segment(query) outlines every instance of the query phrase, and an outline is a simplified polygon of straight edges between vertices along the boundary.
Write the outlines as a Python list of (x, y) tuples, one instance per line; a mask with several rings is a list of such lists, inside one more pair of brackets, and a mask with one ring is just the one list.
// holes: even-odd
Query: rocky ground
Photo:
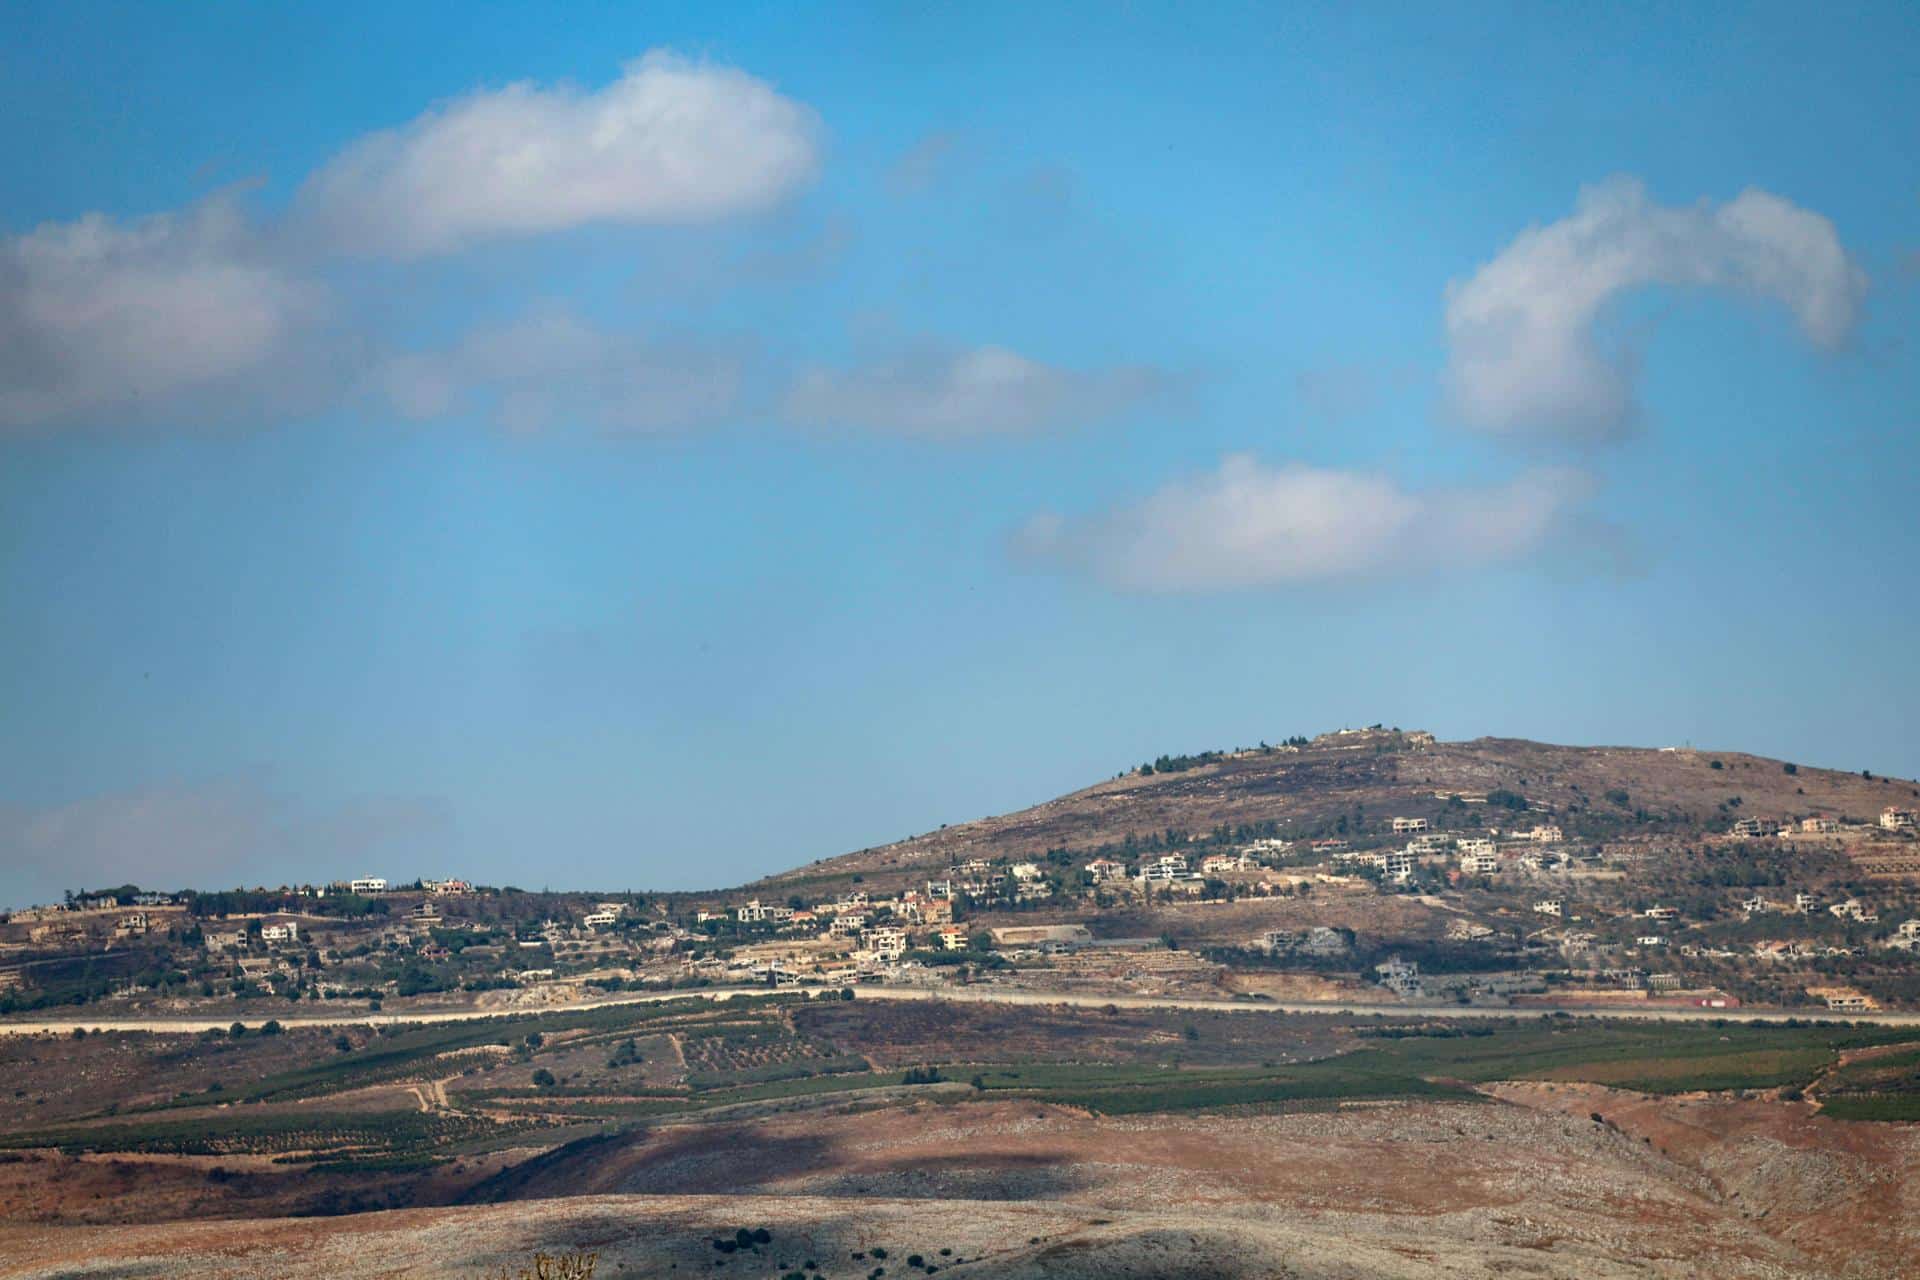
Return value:
[[(1012, 1102), (924, 1104), (903, 1109), (781, 1116), (749, 1124), (670, 1125), (547, 1157), (535, 1168), (474, 1188), (507, 1202), (320, 1218), (103, 1227), (0, 1226), (0, 1276), (517, 1275), (535, 1252), (597, 1252), (596, 1275), (780, 1276), (814, 1261), (817, 1275), (1084, 1277), (1133, 1275), (1234, 1277), (1575, 1276), (1893, 1277), (1920, 1253), (1920, 1127), (1834, 1122), (1804, 1104), (1728, 1097), (1657, 1099), (1581, 1085), (1494, 1085), (1486, 1103), (1391, 1103), (1330, 1112), (1097, 1117), (1069, 1108)], [(766, 1230), (768, 1241), (722, 1252), (713, 1244), (743, 1231)]]

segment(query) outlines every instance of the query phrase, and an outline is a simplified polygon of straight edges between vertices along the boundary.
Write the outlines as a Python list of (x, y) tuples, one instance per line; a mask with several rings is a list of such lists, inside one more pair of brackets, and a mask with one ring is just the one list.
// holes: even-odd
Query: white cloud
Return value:
[(278, 380), (273, 374), (325, 310), (325, 291), (280, 263), (235, 201), (221, 196), (186, 210), (125, 222), (95, 213), (67, 223), (52, 223), (0, 243), (0, 428), (67, 422), (109, 415), (139, 419), (188, 406), (230, 409)]
[(1854, 326), (1868, 284), (1865, 274), (1844, 249), (1830, 220), (1762, 190), (1750, 189), (1725, 204), (1667, 208), (1651, 202), (1640, 182), (1619, 178), (1583, 191), (1573, 215), (1544, 227), (1529, 228), (1468, 280), (1450, 285), (1445, 320), (1450, 349), (1448, 381), (1452, 407), (1467, 424), (1492, 434), (1603, 438), (1629, 427), (1637, 411), (1629, 362), (1600, 350), (1593, 328), (1606, 304), (1629, 290), (1658, 285), (1722, 288), (1787, 306), (1810, 342), (1829, 349), (1843, 343)]
[(1047, 365), (997, 345), (963, 350), (924, 350), (843, 370), (814, 369), (803, 374), (788, 394), (788, 412), (805, 422), (932, 438), (1021, 434), (1111, 416), (1136, 405), (1164, 388), (1165, 378), (1152, 370), (1134, 367), (1097, 371), (1078, 371)]
[(360, 139), (309, 179), (298, 201), (329, 243), (344, 251), (411, 257), (451, 252), (489, 239), (537, 234), (597, 223), (651, 224), (698, 222), (771, 207), (813, 179), (821, 158), (816, 114), (745, 72), (655, 51), (625, 66), (620, 80), (596, 92), (519, 83), (462, 97), (403, 126)]
[(1172, 592), (1241, 589), (1412, 572), (1467, 568), (1515, 560), (1541, 549), (1563, 530), (1593, 489), (1590, 478), (1578, 471), (1549, 469), (1526, 472), (1504, 485), (1413, 492), (1376, 473), (1318, 468), (1296, 463), (1272, 468), (1244, 454), (1228, 456), (1214, 473), (1170, 484), (1136, 504), (1078, 519), (1038, 516), (1016, 535), (1015, 548), (1026, 559), (1084, 573), (1121, 590)]
[(722, 419), (737, 406), (743, 362), (729, 351), (683, 344), (652, 344), (633, 336), (595, 329), (564, 309), (545, 309), (508, 326), (471, 332), (448, 350), (395, 356), (381, 368), (376, 381), (390, 404), (405, 417), (422, 421), (472, 409), (488, 413), (497, 424), (511, 431), (536, 431), (556, 426), (585, 425), (609, 431), (656, 432), (690, 427)]

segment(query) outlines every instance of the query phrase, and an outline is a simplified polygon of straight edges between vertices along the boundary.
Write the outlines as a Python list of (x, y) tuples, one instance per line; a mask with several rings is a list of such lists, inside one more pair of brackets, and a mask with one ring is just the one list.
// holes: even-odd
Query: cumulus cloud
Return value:
[(1149, 369), (1133, 367), (1083, 372), (1045, 364), (998, 345), (962, 350), (922, 350), (841, 370), (815, 369), (805, 372), (790, 390), (787, 408), (799, 420), (827, 426), (847, 426), (920, 437), (943, 438), (1021, 434), (1109, 417), (1143, 402), (1163, 388), (1165, 377)]
[(183, 211), (123, 222), (97, 213), (0, 241), (0, 428), (63, 423), (107, 416), (139, 418), (189, 405), (248, 402), (267, 385), (285, 382), (278, 374), (325, 311), (326, 291), (283, 262), (235, 200), (220, 196)]
[(1725, 204), (1666, 207), (1652, 202), (1638, 181), (1619, 178), (1583, 191), (1572, 216), (1527, 230), (1470, 278), (1449, 287), (1444, 324), (1449, 345), (1448, 392), (1454, 411), (1471, 427), (1498, 435), (1602, 439), (1629, 427), (1637, 413), (1630, 362), (1602, 351), (1593, 330), (1607, 303), (1636, 288), (1661, 285), (1725, 289), (1787, 307), (1808, 340), (1829, 350), (1843, 343), (1855, 325), (1867, 286), (1867, 276), (1844, 249), (1830, 220), (1767, 192), (1751, 188)]
[(681, 343), (651, 344), (641, 338), (594, 328), (566, 309), (541, 309), (510, 325), (471, 332), (448, 349), (397, 356), (385, 362), (375, 380), (392, 408), (411, 420), (428, 420), (456, 413), (481, 412), (508, 431), (531, 432), (555, 426), (583, 424), (610, 431), (653, 432), (691, 427), (723, 418), (737, 406), (743, 362), (731, 352)]
[(811, 109), (742, 71), (655, 51), (625, 66), (622, 78), (596, 92), (521, 83), (456, 99), (396, 129), (373, 134), (353, 144), (309, 179), (298, 202), (328, 242), (341, 250), (407, 258), (452, 252), (487, 240), (557, 231), (590, 224), (656, 224), (704, 221), (771, 207), (810, 181), (820, 165), (819, 123)]
[(1242, 454), (1229, 456), (1215, 472), (1168, 485), (1136, 504), (1077, 519), (1042, 514), (1015, 535), (1015, 552), (1033, 562), (1087, 574), (1116, 589), (1155, 592), (1217, 591), (1475, 567), (1520, 559), (1542, 548), (1568, 526), (1592, 491), (1592, 480), (1581, 471), (1536, 469), (1498, 486), (1411, 491), (1380, 474), (1289, 464), (1273, 468)]

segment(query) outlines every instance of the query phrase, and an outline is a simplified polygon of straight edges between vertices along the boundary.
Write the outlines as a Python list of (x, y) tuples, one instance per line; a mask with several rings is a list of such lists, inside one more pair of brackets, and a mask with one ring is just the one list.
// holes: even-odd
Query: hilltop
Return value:
[(1465, 807), (1479, 823), (1513, 825), (1529, 814), (1549, 817), (1573, 836), (1607, 837), (1638, 828), (1678, 834), (1725, 830), (1738, 817), (1758, 816), (1785, 821), (1819, 814), (1870, 824), (1886, 806), (1913, 806), (1920, 793), (1915, 781), (1818, 768), (1741, 752), (1699, 749), (1561, 746), (1505, 737), (1445, 743), (1422, 731), (1374, 729), (1323, 734), (1307, 743), (1167, 758), (1173, 769), (1137, 769), (1014, 813), (956, 824), (897, 842), (817, 861), (771, 877), (757, 885), (773, 892), (789, 884), (939, 868), (974, 858), (1035, 857), (1057, 849), (1088, 852), (1176, 832), (1189, 837), (1253, 828), (1297, 836), (1329, 835), (1394, 815), (1440, 819)]

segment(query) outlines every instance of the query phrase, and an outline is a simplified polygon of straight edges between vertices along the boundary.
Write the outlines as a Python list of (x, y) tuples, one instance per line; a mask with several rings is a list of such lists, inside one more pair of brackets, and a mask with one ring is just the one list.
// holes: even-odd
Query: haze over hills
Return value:
[[(1912, 805), (1920, 795), (1915, 781), (1821, 768), (1734, 751), (1665, 747), (1563, 746), (1497, 736), (1447, 743), (1418, 730), (1344, 730), (1285, 745), (1162, 759), (1162, 767), (1144, 766), (1026, 809), (951, 825), (899, 841), (809, 863), (758, 882), (772, 889), (800, 880), (934, 869), (970, 858), (1037, 856), (1058, 848), (1080, 853), (1174, 831), (1194, 838), (1219, 829), (1274, 824), (1290, 835), (1330, 833), (1343, 817), (1437, 816), (1453, 804), (1466, 804), (1487, 825), (1518, 825), (1527, 814), (1548, 815), (1572, 836), (1605, 837), (1632, 826), (1683, 832), (1722, 829), (1741, 816), (1792, 820), (1819, 813), (1869, 824), (1887, 806)], [(1498, 800), (1525, 799), (1522, 810), (1504, 810)]]

